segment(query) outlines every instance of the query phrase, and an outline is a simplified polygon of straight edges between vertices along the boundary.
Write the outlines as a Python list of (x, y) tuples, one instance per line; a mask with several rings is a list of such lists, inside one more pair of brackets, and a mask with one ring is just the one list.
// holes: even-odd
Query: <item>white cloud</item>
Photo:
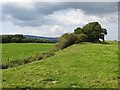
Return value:
[[(56, 25), (44, 25), (37, 27), (25, 27), (15, 26), (11, 23), (9, 23), (8, 28), (11, 29), (7, 32), (10, 34), (22, 34), (31, 35), (46, 36), (50, 36), (55, 37), (59, 36), (64, 33), (64, 29), (63, 31), (62, 26)], [(6, 34), (8, 33), (3, 33)]]
[[(103, 16), (88, 15), (84, 13), (85, 12), (80, 9), (67, 9), (65, 10), (61, 10), (45, 16), (44, 17), (46, 21), (46, 23), (42, 23), (44, 24), (36, 27), (28, 26), (29, 27), (24, 27), (18, 26), (13, 24), (11, 20), (11, 17), (8, 18), (9, 22), (11, 23), (10, 27), (14, 27), (14, 29), (12, 28), (8, 28), (10, 29), (9, 33), (12, 34), (17, 33), (30, 34), (34, 35), (49, 36), (59, 36), (66, 32), (71, 33), (69, 32), (73, 32), (74, 29), (79, 26), (81, 27), (86, 24), (93, 21), (97, 21), (101, 23), (100, 24), (104, 27), (108, 29), (108, 28), (110, 29), (112, 27), (116, 27), (117, 23), (118, 23), (117, 18), (117, 13), (112, 14), (114, 13), (107, 15), (109, 14), (107, 14)], [(47, 24), (47, 23), (51, 23), (52, 24)]]
[(64, 33), (65, 32), (62, 28), (62, 26), (56, 25), (51, 28), (51, 33), (55, 35), (60, 35)]
[[(12, 4), (18, 6), (16, 7), (11, 7), (12, 5), (7, 8), (6, 12), (8, 12), (2, 17), (6, 16), (6, 20), (5, 20), (8, 24), (9, 22), (13, 25), (9, 25), (5, 24), (4, 26), (6, 27), (9, 26), (7, 31), (7, 28), (6, 31), (7, 32), (10, 34), (20, 33), (27, 34), (35, 35), (48, 36), (59, 36), (64, 33), (66, 32), (71, 33), (69, 32), (73, 32), (74, 29), (79, 26), (81, 27), (86, 24), (93, 21), (97, 21), (104, 27), (108, 29), (108, 33), (111, 28), (117, 27), (118, 21), (118, 14), (119, 13), (110, 11), (109, 13), (104, 13), (104, 11), (101, 15), (98, 8), (97, 14), (90, 12), (92, 13), (86, 13), (84, 9), (78, 9), (73, 7), (65, 8), (58, 9), (46, 14), (47, 10), (48, 11), (52, 9), (46, 6), (46, 9), (42, 9), (44, 5), (45, 4), (39, 4), (43, 6), (38, 7), (39, 5), (35, 7), (36, 6), (32, 4), (34, 3), (15, 3), (17, 4)], [(95, 11), (92, 12), (96, 12), (96, 9)], [(92, 11), (91, 8), (90, 11)], [(44, 14), (42, 13), (43, 11), (44, 13)], [(111, 34), (113, 33), (111, 32), (110, 32)], [(57, 3), (52, 3), (55, 4)], [(53, 9), (56, 7), (52, 8)], [(89, 9), (88, 10), (89, 12)], [(12, 14), (9, 14), (10, 13)]]
[(103, 16), (88, 15), (84, 13), (85, 12), (79, 9), (70, 9), (68, 10), (63, 10), (55, 12), (52, 14), (47, 16), (47, 18), (52, 19), (50, 20), (56, 23), (56, 24), (65, 25), (70, 25), (68, 26), (73, 25), (77, 26), (76, 25), (82, 26), (90, 22), (96, 21), (101, 23), (99, 24), (103, 24), (101, 25), (108, 28), (111, 27), (112, 27), (118, 23), (118, 17), (117, 15), (119, 14), (115, 13), (107, 14)]
[(60, 26), (56, 25), (52, 27), (51, 30), (51, 31), (55, 32), (58, 31), (62, 31), (62, 28)]

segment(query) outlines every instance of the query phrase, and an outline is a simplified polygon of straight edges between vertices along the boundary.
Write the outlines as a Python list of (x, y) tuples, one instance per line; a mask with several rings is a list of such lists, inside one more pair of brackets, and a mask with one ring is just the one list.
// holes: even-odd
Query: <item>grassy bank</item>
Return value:
[(118, 47), (117, 42), (108, 42), (108, 44), (95, 44), (91, 43), (77, 44), (71, 46), (63, 50), (61, 50), (55, 53), (56, 54), (52, 57), (50, 57), (41, 61), (36, 61), (28, 64), (22, 65), (18, 67), (6, 69), (7, 70), (2, 70), (3, 72), (3, 88), (17, 88), (15, 87), (23, 88), (21, 87), (28, 88), (54, 88), (101, 88), (117, 88), (118, 86)]

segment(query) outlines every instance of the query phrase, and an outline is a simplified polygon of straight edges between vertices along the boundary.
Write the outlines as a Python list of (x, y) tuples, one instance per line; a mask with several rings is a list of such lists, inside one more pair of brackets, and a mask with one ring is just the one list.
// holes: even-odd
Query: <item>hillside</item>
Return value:
[(11, 68), (3, 70), (3, 88), (12, 88), (16, 87), (33, 88), (73, 88), (99, 88), (117, 88), (118, 86), (118, 81), (117, 83), (118, 77), (118, 48), (117, 42), (108, 42), (108, 44), (95, 44), (91, 43), (75, 44), (63, 50), (56, 52), (55, 56), (45, 59), (41, 61), (38, 61), (28, 64), (13, 68)]

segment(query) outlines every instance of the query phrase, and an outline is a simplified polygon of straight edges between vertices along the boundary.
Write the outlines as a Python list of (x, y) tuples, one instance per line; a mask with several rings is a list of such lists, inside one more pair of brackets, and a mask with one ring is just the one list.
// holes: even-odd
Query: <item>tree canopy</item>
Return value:
[(84, 26), (82, 27), (84, 28), (77, 27), (74, 31), (75, 34), (82, 34), (82, 33), (87, 35), (88, 36), (87, 39), (88, 42), (95, 42), (100, 40), (98, 39), (102, 39), (104, 42), (104, 36), (107, 35), (107, 30), (106, 29), (101, 27), (101, 25), (97, 22), (91, 22), (89, 23)]
[(82, 42), (97, 42), (101, 40), (99, 39), (102, 39), (104, 43), (105, 39), (104, 41), (104, 36), (107, 35), (107, 30), (106, 29), (101, 27), (101, 25), (97, 22), (91, 22), (85, 25), (81, 28), (82, 27), (77, 27), (76, 30), (75, 28), (73, 33), (66, 33), (62, 35), (59, 39), (58, 45), (57, 43), (58, 48), (62, 49), (67, 47), (73, 44), (76, 44)]

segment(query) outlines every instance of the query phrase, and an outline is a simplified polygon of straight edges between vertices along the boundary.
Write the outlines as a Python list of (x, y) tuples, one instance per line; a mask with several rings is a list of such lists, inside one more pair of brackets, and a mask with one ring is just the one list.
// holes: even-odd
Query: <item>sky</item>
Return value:
[(75, 28), (79, 27), (83, 27), (86, 24), (90, 22), (94, 22), (96, 21), (100, 23), (102, 27), (107, 29), (108, 30), (108, 34), (106, 37), (107, 40), (117, 40), (118, 38), (118, 5), (117, 0), (115, 1), (117, 2), (113, 2), (110, 0), (112, 2), (107, 2), (109, 0), (104, 0), (105, 2), (89, 2), (81, 0), (83, 2), (77, 2), (79, 0), (77, 0), (74, 2), (72, 2), (72, 0), (68, 2), (67, 1), (61, 2), (58, 0), (56, 1), (52, 0), (47, 0), (44, 2), (37, 2), (39, 1), (34, 2), (30, 0), (23, 1), (19, 2), (15, 0), (11, 0), (11, 2), (6, 0), (7, 1), (2, 2), (2, 6), (1, 4), (0, 10), (2, 10), (2, 17), (0, 18), (0, 22), (2, 22), (2, 32), (0, 32), (0, 34), (20, 34), (33, 35), (42, 36), (53, 37), (57, 37), (65, 33), (69, 33), (73, 32)]

